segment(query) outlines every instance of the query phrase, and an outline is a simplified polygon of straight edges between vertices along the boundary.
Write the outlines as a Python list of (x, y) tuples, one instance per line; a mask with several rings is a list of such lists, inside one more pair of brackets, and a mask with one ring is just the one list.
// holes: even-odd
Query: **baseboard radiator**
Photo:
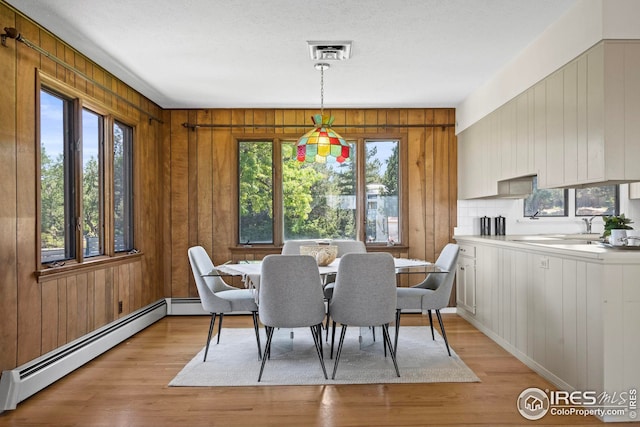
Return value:
[(166, 316), (167, 312), (167, 302), (164, 298), (156, 302), (134, 312), (27, 363), (12, 370), (3, 371), (0, 380), (0, 413), (6, 410), (16, 409), (17, 404), (41, 390), (152, 324)]
[(167, 315), (209, 315), (210, 313), (206, 312), (202, 307), (201, 303), (200, 298), (167, 298)]

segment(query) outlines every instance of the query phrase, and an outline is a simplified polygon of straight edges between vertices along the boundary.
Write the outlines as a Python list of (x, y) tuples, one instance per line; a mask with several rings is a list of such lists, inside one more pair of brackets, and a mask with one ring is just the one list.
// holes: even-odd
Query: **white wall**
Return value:
[[(486, 216), (494, 218), (500, 215), (506, 218), (506, 234), (549, 234), (558, 233), (565, 234), (582, 233), (586, 231), (586, 227), (582, 217), (574, 217), (574, 190), (569, 190), (569, 216), (560, 218), (541, 218), (535, 221), (523, 216), (523, 199), (514, 199), (458, 200), (458, 225), (454, 231), (454, 235), (480, 235), (480, 218)], [(620, 212), (623, 213), (634, 221), (633, 228), (640, 231), (640, 200), (628, 200), (628, 185), (623, 183), (620, 187)], [(592, 223), (592, 233), (603, 233), (603, 224), (601, 218), (595, 218)], [(495, 225), (492, 219), (492, 234), (495, 234)]]

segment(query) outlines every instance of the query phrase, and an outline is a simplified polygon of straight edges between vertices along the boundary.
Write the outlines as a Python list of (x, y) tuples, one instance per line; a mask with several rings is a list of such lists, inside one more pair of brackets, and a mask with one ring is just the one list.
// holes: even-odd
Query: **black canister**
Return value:
[(501, 216), (499, 216), (495, 218), (495, 235), (504, 235), (506, 234), (505, 225), (505, 218)]
[(486, 216), (480, 218), (480, 234), (484, 236), (485, 235), (491, 235), (491, 218), (490, 218)]

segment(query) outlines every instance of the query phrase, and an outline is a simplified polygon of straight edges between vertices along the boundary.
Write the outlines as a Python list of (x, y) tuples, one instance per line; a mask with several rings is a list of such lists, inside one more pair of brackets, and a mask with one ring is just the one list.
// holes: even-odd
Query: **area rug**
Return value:
[[(255, 386), (286, 385), (353, 384), (466, 382), (480, 382), (479, 378), (473, 373), (452, 349), (449, 357), (442, 336), (436, 334), (436, 341), (432, 340), (430, 327), (401, 327), (399, 336), (397, 358), (401, 376), (397, 378), (391, 357), (384, 357), (381, 335), (373, 336), (371, 330), (352, 327), (348, 329), (335, 380), (330, 380), (335, 360), (329, 358), (330, 343), (324, 343), (325, 364), (329, 380), (324, 379), (311, 334), (308, 328), (277, 331), (274, 337), (271, 357), (266, 364), (261, 382), (257, 382), (260, 367), (254, 329), (223, 328), (219, 345), (212, 339), (206, 362), (203, 362), (204, 348), (187, 364), (169, 384), (169, 386)], [(339, 328), (336, 332), (336, 350), (339, 337)], [(267, 339), (262, 336), (262, 346)]]

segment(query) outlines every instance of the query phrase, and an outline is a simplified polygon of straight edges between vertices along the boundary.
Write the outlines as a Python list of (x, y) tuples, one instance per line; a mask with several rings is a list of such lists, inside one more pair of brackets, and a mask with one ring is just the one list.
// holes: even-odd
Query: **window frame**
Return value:
[[(35, 133), (37, 182), (36, 191), (36, 243), (37, 277), (77, 268), (89, 264), (108, 262), (114, 258), (121, 259), (122, 257), (139, 253), (135, 248), (135, 214), (137, 204), (135, 194), (135, 152), (136, 126), (132, 121), (86, 94), (59, 81), (39, 71), (36, 75), (35, 96), (36, 103), (35, 112)], [(41, 143), (40, 91), (45, 91), (70, 102), (73, 106), (70, 115), (71, 124), (69, 126), (71, 143), (63, 148), (72, 152), (71, 188), (64, 188), (71, 193), (73, 225), (65, 233), (70, 233), (65, 238), (73, 241), (75, 253), (64, 260), (46, 262), (42, 261), (41, 210), (41, 159), (40, 155)], [(83, 165), (81, 145), (73, 148), (82, 139), (82, 116), (84, 108), (102, 118), (101, 141), (99, 145), (100, 167), (99, 165), (100, 183), (99, 193), (102, 231), (101, 254), (92, 256), (85, 256), (82, 245), (83, 231), (80, 225), (83, 217), (82, 206), (82, 171)], [(113, 130), (116, 122), (129, 127), (131, 131), (130, 191), (132, 204), (131, 231), (132, 249), (124, 252), (116, 252), (114, 246), (114, 209)]]
[(536, 180), (533, 191), (532, 196), (536, 191), (557, 190), (563, 190), (564, 208), (564, 213), (560, 215), (541, 215), (537, 212), (531, 215), (527, 215), (526, 208), (526, 201), (528, 197), (523, 199), (522, 208), (522, 214), (524, 218), (530, 218), (534, 217), (539, 218), (564, 218), (569, 217), (570, 208), (569, 205), (569, 190), (564, 188), (547, 188), (539, 189), (537, 185), (537, 176), (532, 179)]
[[(574, 205), (573, 209), (574, 213), (574, 216), (578, 218), (587, 217), (599, 216), (603, 216), (605, 215), (582, 214), (578, 214), (578, 208), (577, 204), (578, 190), (586, 189), (592, 187), (583, 187), (574, 189), (573, 199)], [(620, 215), (620, 184), (610, 184), (615, 187), (615, 202), (614, 211), (613, 215)], [(598, 185), (593, 187), (599, 187)]]
[[(406, 161), (408, 136), (403, 133), (373, 133), (351, 134), (341, 133), (345, 141), (356, 144), (356, 210), (356, 239), (364, 242), (368, 247), (386, 247), (388, 243), (378, 242), (366, 242), (366, 208), (367, 198), (365, 180), (365, 162), (364, 149), (366, 141), (398, 141), (399, 146), (398, 179), (399, 241), (393, 242), (394, 246), (408, 246), (408, 215), (407, 184), (407, 172)], [(239, 161), (239, 147), (241, 142), (271, 142), (272, 146), (273, 184), (274, 189), (273, 200), (273, 243), (249, 243), (250, 246), (271, 247), (281, 247), (284, 242), (282, 171), (281, 157), (282, 155), (281, 144), (285, 142), (296, 142), (300, 135), (277, 133), (266, 133), (264, 134), (233, 134), (235, 154), (235, 160), (233, 170), (235, 175), (234, 186), (234, 194), (236, 202), (233, 206), (233, 218), (235, 222), (235, 240), (238, 247), (245, 246), (245, 242), (240, 242), (239, 193), (240, 180)]]

